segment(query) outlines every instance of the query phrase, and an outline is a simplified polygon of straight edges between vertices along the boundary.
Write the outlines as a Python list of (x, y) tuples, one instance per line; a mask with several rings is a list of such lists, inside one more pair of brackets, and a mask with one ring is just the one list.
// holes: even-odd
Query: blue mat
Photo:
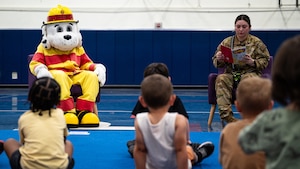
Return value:
[[(127, 152), (127, 148), (126, 144), (128, 140), (134, 139), (134, 131), (81, 131), (78, 133), (74, 133), (67, 138), (74, 144), (74, 149), (75, 169), (97, 169), (101, 168), (106, 169), (135, 169), (134, 161)], [(193, 167), (193, 169), (222, 169), (218, 161), (219, 141), (220, 132), (191, 132), (191, 138), (192, 142), (197, 142), (212, 141), (215, 145), (215, 150), (213, 154), (209, 157), (196, 166)], [(19, 140), (17, 131), (9, 130), (0, 130), (0, 139), (5, 140), (12, 137)], [(5, 153), (0, 154), (0, 169), (9, 169), (9, 163)]]

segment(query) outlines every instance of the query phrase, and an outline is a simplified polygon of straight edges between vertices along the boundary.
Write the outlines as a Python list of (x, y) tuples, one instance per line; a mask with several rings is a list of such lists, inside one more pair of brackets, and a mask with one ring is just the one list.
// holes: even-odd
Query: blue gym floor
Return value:
[[(74, 144), (74, 149), (75, 169), (88, 169), (92, 168), (115, 169), (135, 169), (134, 162), (127, 151), (126, 143), (130, 140), (134, 139), (133, 119), (130, 119), (131, 111), (135, 105), (140, 92), (139, 89), (117, 89), (103, 88), (101, 91), (101, 101), (97, 104), (98, 108), (99, 116), (102, 122), (107, 122), (111, 123), (111, 127), (106, 128), (103, 130), (71, 130), (68, 139)], [(207, 121), (209, 114), (210, 106), (207, 101), (208, 97), (207, 90), (203, 89), (175, 89), (174, 93), (181, 98), (190, 117), (191, 141), (196, 142), (212, 141), (215, 145), (215, 150), (213, 154), (196, 166), (193, 166), (193, 169), (221, 169), (218, 159), (219, 143), (219, 137), (222, 127), (217, 110), (213, 120), (212, 128), (208, 128)], [(0, 88), (0, 139), (5, 140), (12, 137), (18, 140), (17, 123), (19, 116), (28, 109), (27, 96), (28, 88)], [(10, 169), (8, 160), (4, 152), (0, 156), (0, 169)], [(238, 112), (233, 114), (239, 118)]]
[[(101, 90), (101, 101), (97, 103), (100, 120), (102, 121), (111, 123), (111, 126), (133, 126), (133, 119), (130, 119), (131, 112), (136, 103), (140, 92), (139, 89), (127, 89), (105, 88)], [(220, 131), (222, 127), (217, 109), (213, 120), (212, 128), (208, 129), (207, 122), (209, 114), (210, 106), (207, 100), (208, 95), (206, 89), (175, 89), (174, 93), (180, 97), (190, 117), (189, 121), (192, 131)], [(19, 117), (22, 113), (28, 109), (29, 105), (27, 101), (27, 96), (28, 88), (0, 88), (0, 129), (13, 129), (17, 128), (17, 121)], [(235, 117), (239, 117), (239, 114), (235, 113)]]

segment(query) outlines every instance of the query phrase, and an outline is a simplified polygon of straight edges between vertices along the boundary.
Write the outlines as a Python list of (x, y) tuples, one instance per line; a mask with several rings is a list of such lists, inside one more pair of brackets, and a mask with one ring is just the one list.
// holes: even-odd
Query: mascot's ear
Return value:
[[(77, 24), (77, 28), (78, 40), (78, 46), (76, 47), (81, 47), (82, 45), (82, 36), (78, 27), (78, 26)], [(78, 22), (77, 20), (76, 25)]]
[(78, 46), (76, 47), (81, 47), (82, 45), (82, 36), (80, 32), (78, 34)]
[(48, 26), (44, 25), (42, 27), (42, 38), (41, 42), (44, 48), (46, 49), (50, 49), (51, 47), (51, 46), (47, 38), (47, 34), (46, 27)]

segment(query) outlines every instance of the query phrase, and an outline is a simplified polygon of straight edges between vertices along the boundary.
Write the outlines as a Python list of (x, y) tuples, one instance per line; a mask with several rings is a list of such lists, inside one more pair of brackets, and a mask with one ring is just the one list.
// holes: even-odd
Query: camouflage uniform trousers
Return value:
[[(216, 91), (216, 95), (219, 112), (220, 118), (226, 122), (229, 123), (229, 122), (233, 122), (237, 120), (238, 119), (234, 118), (231, 105), (233, 103), (232, 96), (232, 91), (234, 87), (234, 82), (233, 75), (230, 73), (225, 73), (223, 74), (219, 74), (217, 77), (215, 87)], [(246, 74), (241, 74), (241, 76), (240, 81), (246, 78), (250, 77), (259, 76), (258, 74), (254, 73), (244, 73)]]

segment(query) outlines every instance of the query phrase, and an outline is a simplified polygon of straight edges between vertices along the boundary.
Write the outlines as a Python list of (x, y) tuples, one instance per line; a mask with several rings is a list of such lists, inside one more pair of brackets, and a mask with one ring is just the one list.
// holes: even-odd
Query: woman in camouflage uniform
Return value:
[[(212, 57), (213, 63), (216, 68), (225, 68), (225, 72), (217, 77), (215, 86), (216, 90), (216, 95), (219, 112), (221, 119), (227, 122), (232, 122), (238, 119), (234, 118), (231, 106), (232, 102), (232, 90), (236, 87), (240, 80), (250, 77), (257, 76), (261, 76), (261, 71), (267, 67), (270, 56), (269, 52), (265, 44), (257, 37), (249, 34), (251, 27), (250, 18), (246, 15), (242, 14), (237, 17), (235, 21), (235, 35), (225, 38), (218, 46), (214, 56)], [(221, 51), (221, 45), (229, 48), (234, 49), (245, 47), (246, 49), (246, 54), (237, 62), (230, 63), (226, 58)]]

